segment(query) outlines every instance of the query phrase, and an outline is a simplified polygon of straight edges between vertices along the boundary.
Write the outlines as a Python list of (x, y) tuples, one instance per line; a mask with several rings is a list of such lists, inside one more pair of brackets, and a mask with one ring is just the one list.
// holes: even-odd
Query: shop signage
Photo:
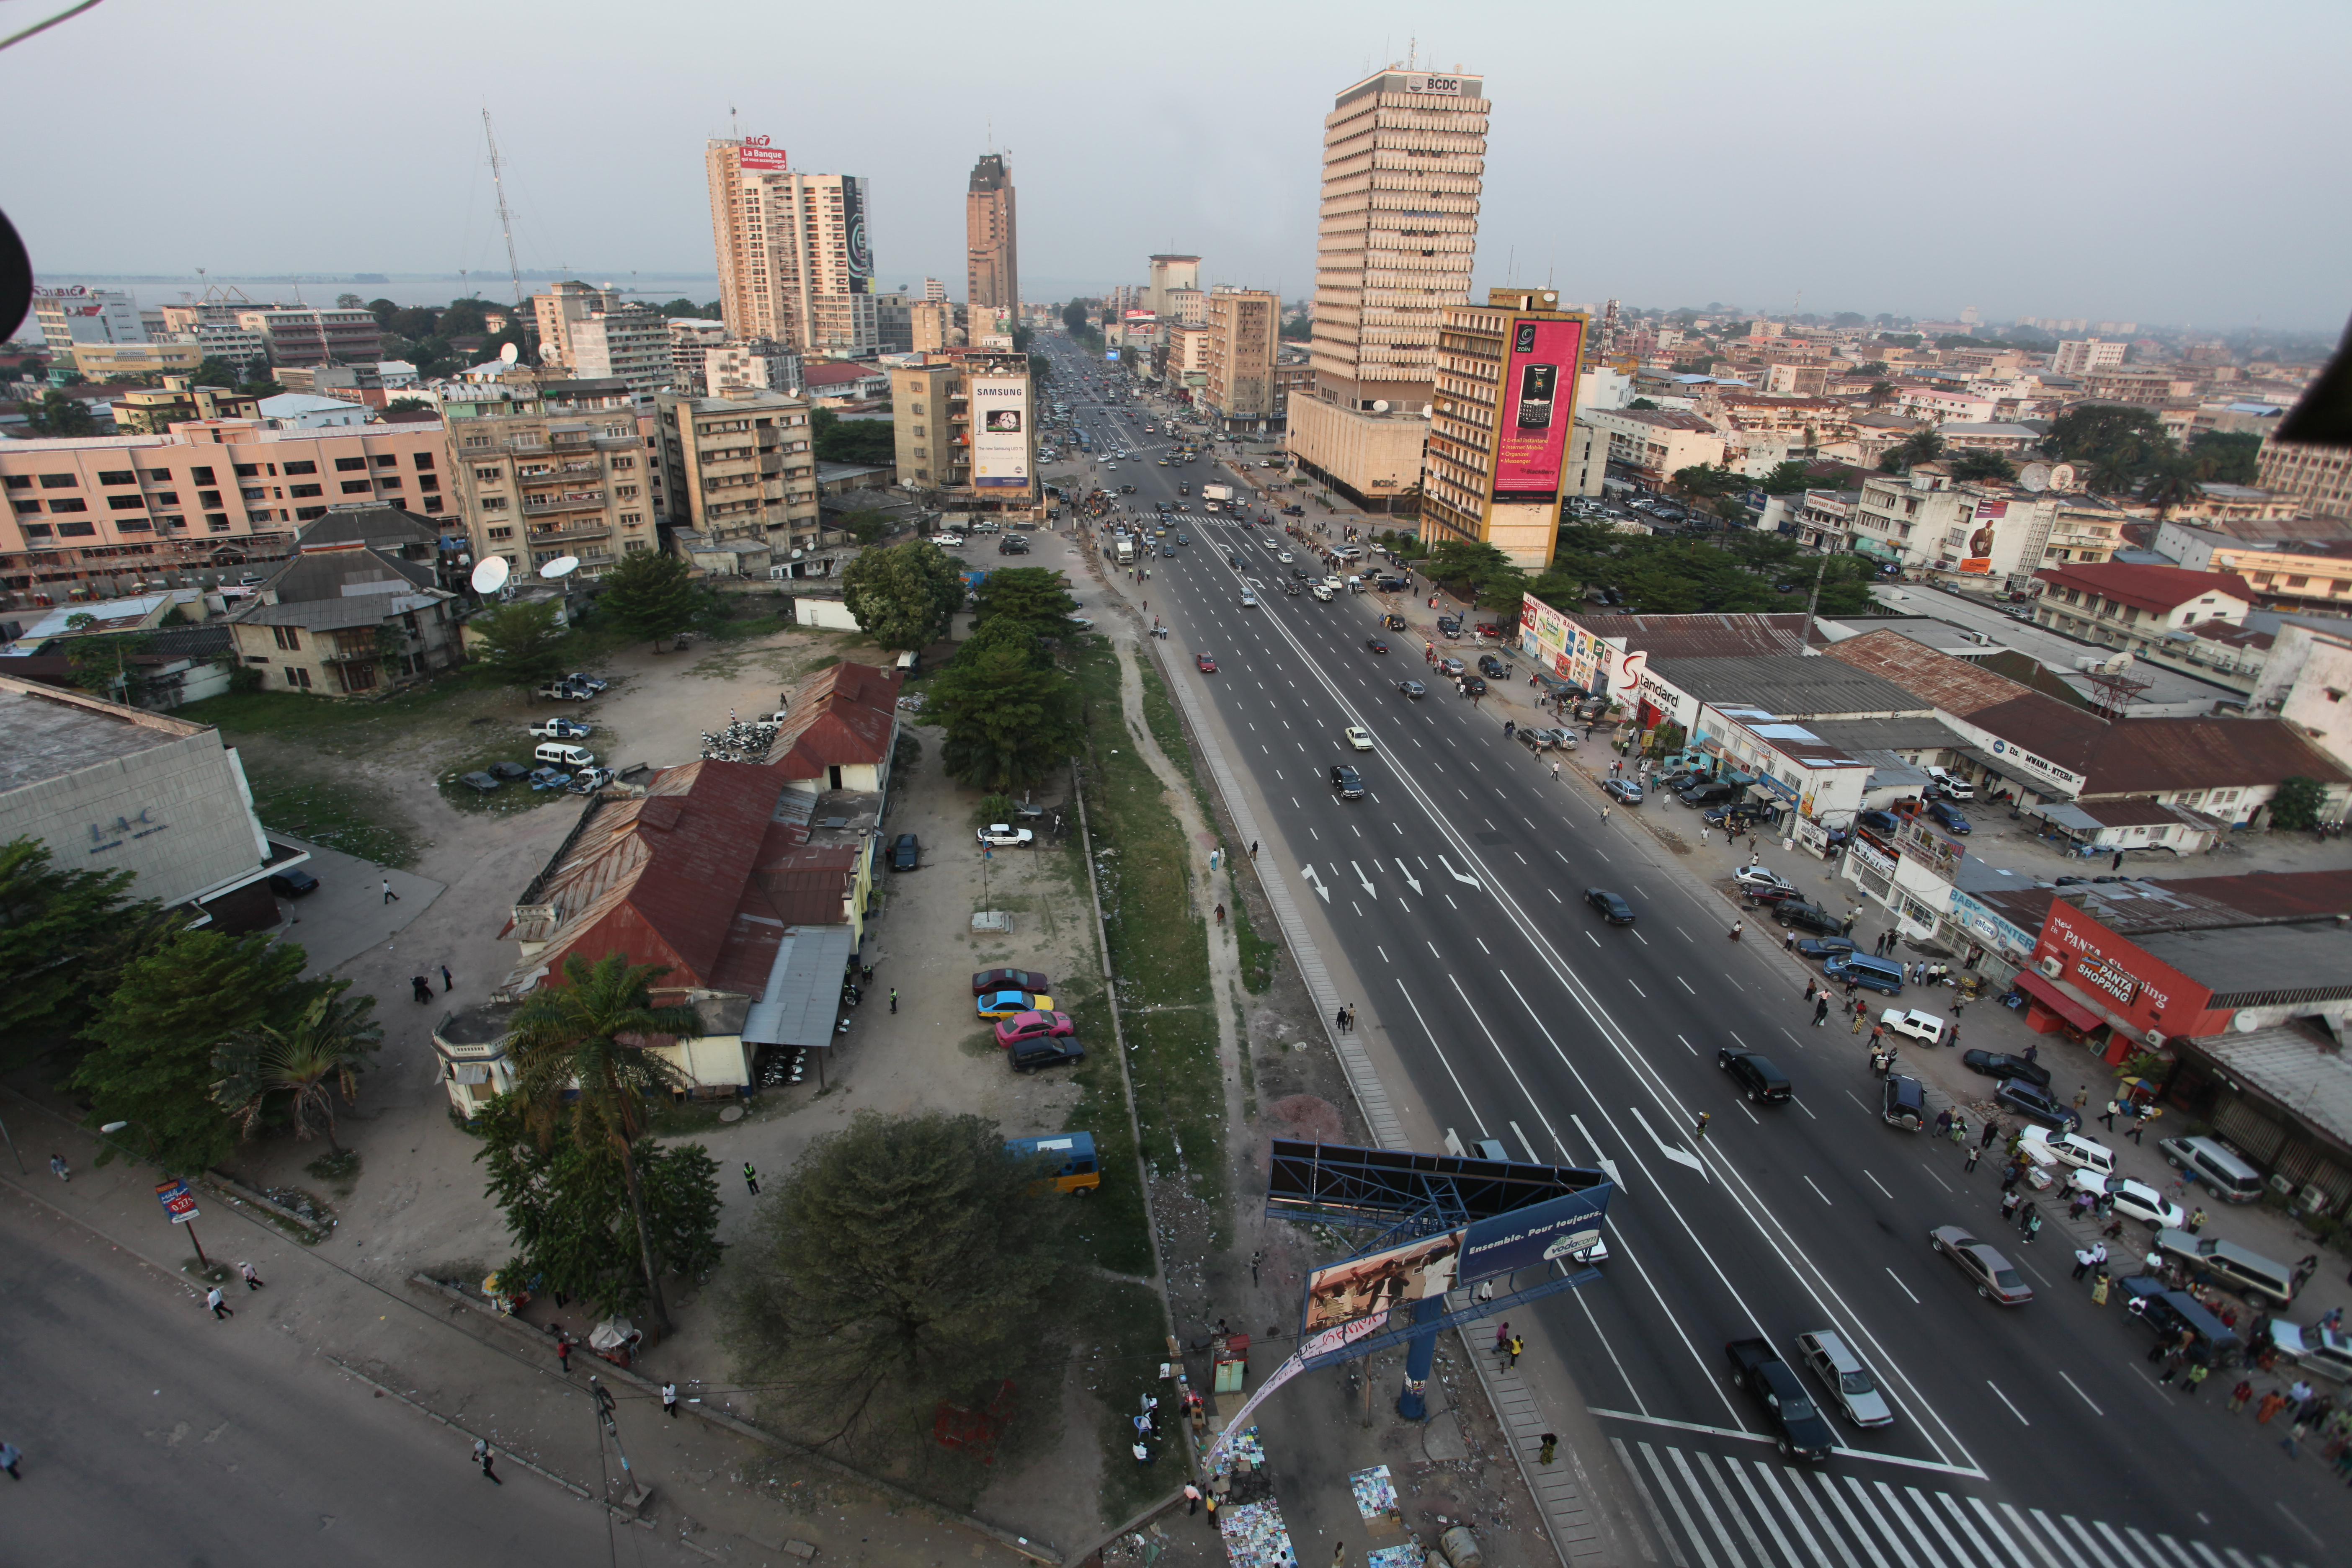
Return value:
[(2120, 1005), (2129, 1005), (2139, 989), (2137, 980), (2111, 962), (2096, 955), (2079, 955), (2074, 962), (2074, 972), (2079, 978), (2115, 997)]

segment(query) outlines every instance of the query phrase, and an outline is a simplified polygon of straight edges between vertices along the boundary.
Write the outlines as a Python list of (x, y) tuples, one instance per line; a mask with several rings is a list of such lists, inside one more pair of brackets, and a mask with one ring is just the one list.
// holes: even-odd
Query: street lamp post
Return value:
[[(172, 1177), (157, 1184), (156, 1193), (168, 1219), (173, 1223), (184, 1227), (194, 1249), (200, 1268), (208, 1272), (213, 1268), (191, 1223), (200, 1213), (183, 1178)], [(103, 1124), (99, 1130), (100, 1136), (108, 1138), (131, 1125), (127, 1120)]]

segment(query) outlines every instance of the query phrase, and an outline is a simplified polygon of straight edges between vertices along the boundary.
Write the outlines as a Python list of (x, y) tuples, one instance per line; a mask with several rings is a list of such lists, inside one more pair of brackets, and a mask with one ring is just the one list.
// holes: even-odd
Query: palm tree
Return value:
[(1868, 390), (1868, 403), (1871, 407), (1882, 407), (1895, 397), (1898, 389), (1894, 382), (1883, 379), (1874, 383)]
[(288, 1029), (264, 1024), (235, 1034), (219, 1047), (215, 1063), (224, 1075), (213, 1089), (215, 1101), (236, 1116), (242, 1134), (249, 1136), (273, 1094), (289, 1094), (297, 1138), (324, 1134), (332, 1154), (343, 1153), (336, 1136), (333, 1093), (339, 1088), (347, 1105), (355, 1101), (357, 1078), (383, 1040), (383, 1027), (370, 1017), (376, 1001), (372, 995), (345, 998), (346, 980), (317, 994)]
[(2138, 478), (2139, 468), (2133, 451), (2119, 447), (2100, 452), (2093, 459), (2084, 476), (2084, 484), (2089, 490), (2098, 493), (2114, 493), (2130, 489)]
[(2016, 479), (2016, 469), (2002, 455), (1990, 450), (1971, 450), (1963, 453), (1954, 460), (1952, 472), (1955, 480), (2007, 482)]
[(2165, 521), (2174, 507), (2200, 498), (2205, 492), (2197, 477), (2196, 460), (2184, 454), (2175, 454), (2161, 459), (2147, 474), (2142, 484), (2139, 495), (2141, 500), (2157, 506), (2159, 522)]
[(636, 1229), (653, 1318), (665, 1331), (670, 1328), (658, 1283), (659, 1268), (648, 1227), (634, 1146), (645, 1131), (647, 1100), (689, 1081), (685, 1072), (646, 1047), (655, 1036), (690, 1039), (699, 1035), (699, 1017), (691, 1006), (655, 1006), (650, 999), (650, 984), (670, 972), (667, 965), (630, 964), (625, 954), (614, 953), (590, 964), (574, 952), (563, 959), (563, 984), (542, 986), (530, 996), (513, 1016), (509, 1042), (514, 1063), (516, 1091), (530, 1107), (530, 1118), (543, 1142), (568, 1098), (573, 1140), (583, 1148), (604, 1145), (621, 1161), (625, 1187)]
[(1892, 453), (1898, 465), (1896, 471), (1907, 474), (1916, 465), (1936, 460), (1943, 451), (1944, 444), (1942, 437), (1932, 429), (1920, 429), (1908, 436)]

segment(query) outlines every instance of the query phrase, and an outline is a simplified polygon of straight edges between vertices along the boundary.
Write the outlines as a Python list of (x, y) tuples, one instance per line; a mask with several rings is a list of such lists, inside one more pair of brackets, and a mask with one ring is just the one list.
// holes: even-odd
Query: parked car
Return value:
[(1738, 792), (1736, 786), (1726, 781), (1712, 780), (1684, 790), (1677, 797), (1683, 805), (1695, 808), (1704, 808), (1724, 805), (1732, 799)]
[(999, 1048), (1007, 1048), (1022, 1040), (1050, 1036), (1068, 1036), (1075, 1033), (1075, 1024), (1068, 1013), (1032, 1011), (1020, 1013), (998, 1022), (994, 1027), (994, 1037)]
[(1002, 990), (982, 994), (974, 999), (978, 1018), (988, 1020), (1008, 1018), (1024, 1012), (1052, 1012), (1054, 999), (1049, 995), (1020, 990)]
[(1966, 817), (1954, 806), (1943, 800), (1927, 800), (1924, 805), (1925, 813), (1948, 832), (1959, 836), (1969, 836), (1972, 831), (1971, 826)]
[(2077, 1168), (2068, 1182), (2073, 1190), (2112, 1198), (2114, 1212), (2157, 1230), (2185, 1227), (2188, 1216), (2182, 1207), (2164, 1197), (2157, 1189), (2136, 1180), (2087, 1168)]
[(1879, 1022), (1892, 1034), (1898, 1034), (1932, 1047), (1941, 1043), (1947, 1026), (1945, 1019), (1917, 1008), (1905, 1009), (1888, 1008), (1882, 1013)]
[(2050, 1070), (2016, 1055), (1973, 1048), (1964, 1051), (1961, 1060), (1964, 1066), (1976, 1072), (1995, 1079), (2021, 1079), (2046, 1090), (2052, 1077)]
[(2268, 1328), (2272, 1347), (2299, 1368), (2342, 1384), (2352, 1383), (2352, 1338), (2321, 1326), (2301, 1327), (2273, 1317)]
[(502, 787), (502, 781), (489, 773), (478, 771), (460, 774), (458, 782), (480, 793), (490, 793)]
[(1505, 678), (1507, 667), (1500, 658), (1491, 653), (1479, 656), (1477, 668), (1481, 675), (1492, 679), (1500, 679)]
[(317, 890), (321, 884), (318, 879), (298, 866), (288, 868), (271, 875), (268, 880), (271, 892), (290, 899), (305, 897)]
[(1927, 1122), (1926, 1088), (1919, 1079), (1900, 1074), (1889, 1073), (1883, 1082), (1882, 1118), (1889, 1124), (1915, 1132), (1920, 1131)]
[(1461, 693), (1465, 697), (1482, 697), (1487, 694), (1488, 689), (1486, 679), (1480, 676), (1469, 675), (1462, 678), (1460, 683)]
[(1733, 1382), (1758, 1396), (1778, 1431), (1778, 1447), (1781, 1456), (1816, 1462), (1827, 1460), (1836, 1446), (1835, 1434), (1811, 1401), (1793, 1370), (1760, 1338), (1729, 1342), (1725, 1348), (1733, 1369)]
[(1857, 813), (1853, 826), (1865, 832), (1884, 838), (1893, 837), (1899, 829), (1900, 820), (1891, 813), (1882, 810), (1867, 810)]
[(535, 738), (544, 740), (572, 740), (584, 738), (593, 732), (593, 725), (584, 721), (561, 717), (552, 717), (530, 725), (527, 733)]
[(1466, 668), (1460, 659), (1450, 658), (1444, 658), (1437, 660), (1435, 667), (1441, 674), (1449, 679), (1457, 679), (1466, 673)]
[(1796, 888), (1786, 886), (1753, 886), (1740, 889), (1744, 898), (1755, 903), (1769, 905), (1786, 901), (1803, 901), (1803, 896)]
[(1743, 890), (1752, 890), (1767, 888), (1780, 888), (1794, 890), (1794, 884), (1778, 872), (1759, 865), (1739, 867), (1733, 874), (1733, 881)]
[(990, 847), (1033, 847), (1034, 839), (1034, 830), (1014, 827), (1006, 824), (992, 824), (978, 830), (977, 837), (980, 845)]
[(2082, 1126), (2082, 1118), (2079, 1113), (2055, 1100), (2048, 1092), (2037, 1086), (2013, 1079), (2005, 1079), (1997, 1085), (1991, 1097), (1996, 1102), (2045, 1126), (2064, 1131), (2073, 1131)]
[(600, 694), (607, 689), (609, 683), (606, 679), (583, 672), (573, 672), (563, 678), (568, 684), (586, 690), (591, 694)]
[(1611, 924), (1630, 926), (1635, 923), (1635, 916), (1629, 904), (1615, 892), (1597, 888), (1589, 888), (1584, 892), (1585, 901)]
[(1869, 1428), (1893, 1425), (1895, 1417), (1866, 1366), (1834, 1331), (1824, 1329), (1798, 1334), (1794, 1341), (1801, 1363), (1812, 1371), (1849, 1421), (1859, 1427)]
[(536, 791), (562, 787), (570, 782), (570, 774), (553, 766), (543, 766), (531, 771), (528, 776), (532, 789)]
[(1850, 939), (1840, 936), (1817, 936), (1801, 939), (1796, 944), (1796, 951), (1808, 960), (1825, 961), (1851, 954), (1857, 951), (1856, 946)]
[(1999, 1250), (1981, 1241), (1958, 1226), (1937, 1226), (1927, 1234), (1931, 1248), (1948, 1258), (1975, 1286), (1979, 1295), (2006, 1307), (2031, 1303), (2034, 1293), (2015, 1267)]
[(519, 763), (501, 761), (489, 765), (487, 771), (499, 779), (504, 781), (519, 781), (530, 777), (530, 769)]
[(1009, 1064), (1013, 1071), (1025, 1074), (1045, 1068), (1077, 1062), (1084, 1059), (1086, 1052), (1074, 1036), (1045, 1036), (1019, 1042), (1007, 1049)]
[(1771, 917), (1777, 923), (1825, 934), (1843, 934), (1846, 923), (1839, 917), (1812, 904), (1790, 899), (1771, 905)]
[(911, 833), (904, 833), (896, 837), (890, 847), (888, 858), (888, 868), (895, 872), (910, 871), (919, 868), (920, 850), (919, 837)]
[(972, 994), (978, 995), (985, 993), (1011, 989), (1046, 993), (1052, 988), (1045, 973), (1012, 968), (993, 968), (976, 973), (972, 977)]
[(2184, 1334), (2189, 1353), (2217, 1370), (2235, 1364), (2242, 1356), (2244, 1346), (2237, 1333), (2186, 1291), (2166, 1289), (2160, 1279), (2151, 1275), (2127, 1275), (2118, 1280), (2126, 1310), (2149, 1329), (2158, 1342), (2170, 1346), (2182, 1345)]
[(1718, 1066), (1732, 1078), (1754, 1104), (1782, 1103), (1793, 1098), (1793, 1087), (1784, 1073), (1760, 1053), (1727, 1047), (1718, 1050)]
[(1620, 803), (1631, 805), (1638, 805), (1643, 801), (1643, 793), (1639, 784), (1632, 780), (1621, 778), (1611, 778), (1604, 781), (1601, 786), (1605, 794)]

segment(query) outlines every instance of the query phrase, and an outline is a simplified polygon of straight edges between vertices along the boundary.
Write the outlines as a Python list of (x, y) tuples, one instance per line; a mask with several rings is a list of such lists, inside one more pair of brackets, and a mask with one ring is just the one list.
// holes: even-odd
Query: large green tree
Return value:
[(655, 1037), (690, 1038), (699, 1035), (699, 1017), (691, 1006), (655, 1004), (650, 986), (669, 972), (667, 966), (630, 963), (625, 954), (612, 953), (591, 965), (575, 952), (564, 959), (562, 983), (545, 982), (527, 997), (509, 1022), (509, 1049), (515, 1068), (515, 1093), (530, 1105), (530, 1124), (550, 1148), (557, 1122), (566, 1122), (576, 1144), (605, 1151), (618, 1162), (651, 1314), (665, 1331), (671, 1327), (659, 1287), (662, 1269), (635, 1159), (651, 1099), (688, 1084), (684, 1073), (646, 1044)]
[(1430, 579), (1482, 608), (1517, 608), (1527, 584), (1526, 574), (1500, 549), (1489, 543), (1449, 538), (1437, 542), (1421, 566)]
[[(141, 633), (79, 636), (67, 642), (65, 651), (75, 686), (116, 702), (135, 703), (146, 684), (145, 673), (133, 661), (152, 645), (152, 635)], [(68, 626), (94, 623), (93, 617), (79, 614), (69, 618)]]
[(155, 904), (135, 904), (130, 898), (132, 871), (58, 868), (47, 845), (21, 837), (0, 846), (0, 1066), (16, 1066), (19, 1054), (80, 1027), (97, 997), (110, 989), (119, 964), (100, 965), (100, 961), (122, 933), (147, 929), (159, 914)]
[(846, 605), (866, 634), (885, 647), (903, 651), (922, 648), (939, 637), (950, 616), (962, 602), (964, 594), (956, 562), (929, 542), (918, 540), (865, 552), (846, 568), (842, 580)]
[(2148, 409), (2126, 405), (2082, 404), (2067, 408), (2053, 420), (2042, 445), (2055, 457), (2079, 464), (2095, 464), (2103, 458), (2117, 458), (2135, 473), (2144, 468), (2149, 458), (2171, 444), (2157, 415)]
[(1960, 453), (1951, 460), (1952, 477), (1958, 481), (1998, 482), (2006, 483), (2015, 479), (2018, 472), (2013, 465), (2000, 453), (1981, 449), (1972, 449)]
[(2257, 461), (2263, 437), (2252, 432), (2200, 431), (2190, 437), (2189, 454), (2195, 465), (2195, 477), (2203, 482), (2252, 485), (2257, 479)]
[(1089, 324), (1088, 311), (1082, 303), (1074, 301), (1065, 305), (1061, 312), (1061, 318), (1066, 329), (1074, 334), (1085, 330)]
[(1071, 1288), (1070, 1203), (1030, 1191), (1037, 1171), (1005, 1157), (1001, 1129), (982, 1117), (936, 1112), (889, 1118), (869, 1110), (810, 1143), (785, 1180), (759, 1202), (749, 1235), (738, 1245), (721, 1309), (727, 1340), (740, 1355), (745, 1381), (777, 1381), (828, 1443), (1012, 1374), (1024, 1364), (1026, 1346), (1059, 1317)]
[(1878, 467), (1882, 472), (1906, 474), (1920, 464), (1937, 461), (1944, 450), (1944, 439), (1932, 429), (1916, 430), (1901, 443), (1882, 456)]
[(228, 1155), (237, 1143), (237, 1124), (213, 1097), (217, 1048), (233, 1036), (265, 1023), (290, 1023), (316, 990), (299, 980), (307, 958), (301, 947), (257, 933), (232, 936), (212, 930), (180, 930), (155, 950), (131, 962), (83, 1034), (97, 1046), (75, 1068), (68, 1083), (89, 1107), (88, 1123), (129, 1122), (119, 1141), (172, 1173), (203, 1172)]
[(476, 615), (467, 626), (473, 658), (504, 685), (530, 692), (562, 673), (568, 631), (558, 624), (559, 605), (551, 601), (502, 603)]
[(213, 1090), (215, 1102), (236, 1118), (240, 1132), (248, 1137), (273, 1103), (283, 1097), (299, 1139), (323, 1134), (332, 1152), (341, 1153), (332, 1105), (337, 1089), (346, 1104), (355, 1103), (358, 1079), (382, 1043), (383, 1026), (373, 1019), (374, 996), (344, 996), (352, 982), (339, 979), (315, 994), (292, 1020), (282, 1026), (263, 1021), (228, 1036), (215, 1053), (215, 1067), (221, 1075)]
[(657, 652), (660, 641), (686, 631), (701, 606), (686, 561), (662, 552), (642, 552), (625, 556), (615, 569), (602, 580), (599, 605), (629, 637), (652, 640)]
[(984, 626), (1001, 617), (1025, 622), (1048, 634), (1079, 608), (1068, 591), (1061, 570), (1043, 567), (1014, 567), (993, 570), (972, 592), (972, 607), (976, 625)]
[(51, 389), (37, 401), (20, 401), (19, 409), (26, 416), (28, 427), (39, 436), (52, 437), (85, 437), (95, 433), (96, 422), (87, 405), (58, 389)]
[(811, 430), (814, 452), (820, 461), (863, 465), (887, 465), (896, 461), (895, 437), (892, 422), (887, 419), (842, 419), (829, 408), (819, 407), (813, 411)]
[(2317, 826), (2320, 812), (2326, 802), (2326, 787), (2321, 782), (2306, 776), (2297, 775), (2282, 779), (2270, 804), (2273, 826), (2291, 830), (2306, 830)]
[(2164, 521), (2175, 508), (2200, 498), (2204, 492), (2197, 474), (2197, 461), (2191, 455), (2175, 450), (2158, 457), (2147, 469), (2139, 482), (2139, 500), (2157, 507), (2158, 521)]
[[(537, 1117), (530, 1102), (512, 1094), (499, 1096), (480, 1110), (476, 1124), (484, 1142), (475, 1158), (485, 1165), (488, 1194), (504, 1217), (517, 1252), (499, 1271), (510, 1279), (541, 1281), (541, 1289), (590, 1300), (605, 1316), (642, 1311), (648, 1300), (642, 1252), (623, 1161), (607, 1141), (576, 1139), (570, 1123)], [(721, 1210), (715, 1164), (701, 1143), (665, 1145), (641, 1136), (629, 1152), (642, 1194), (646, 1231), (667, 1278), (691, 1279), (715, 1269), (724, 1250), (715, 1233)]]
[(1701, 464), (1686, 467), (1672, 475), (1671, 486), (1684, 496), (1697, 499), (1708, 499), (1735, 494), (1748, 487), (1749, 480), (1727, 468)]
[(1031, 632), (1027, 623), (998, 622), (1006, 631), (971, 641), (931, 683), (929, 712), (945, 727), (941, 763), (950, 777), (985, 793), (1012, 795), (1029, 788), (1059, 766), (1076, 742), (1079, 731), (1075, 692), (1067, 677), (1045, 663), (1031, 647), (1000, 639)]

